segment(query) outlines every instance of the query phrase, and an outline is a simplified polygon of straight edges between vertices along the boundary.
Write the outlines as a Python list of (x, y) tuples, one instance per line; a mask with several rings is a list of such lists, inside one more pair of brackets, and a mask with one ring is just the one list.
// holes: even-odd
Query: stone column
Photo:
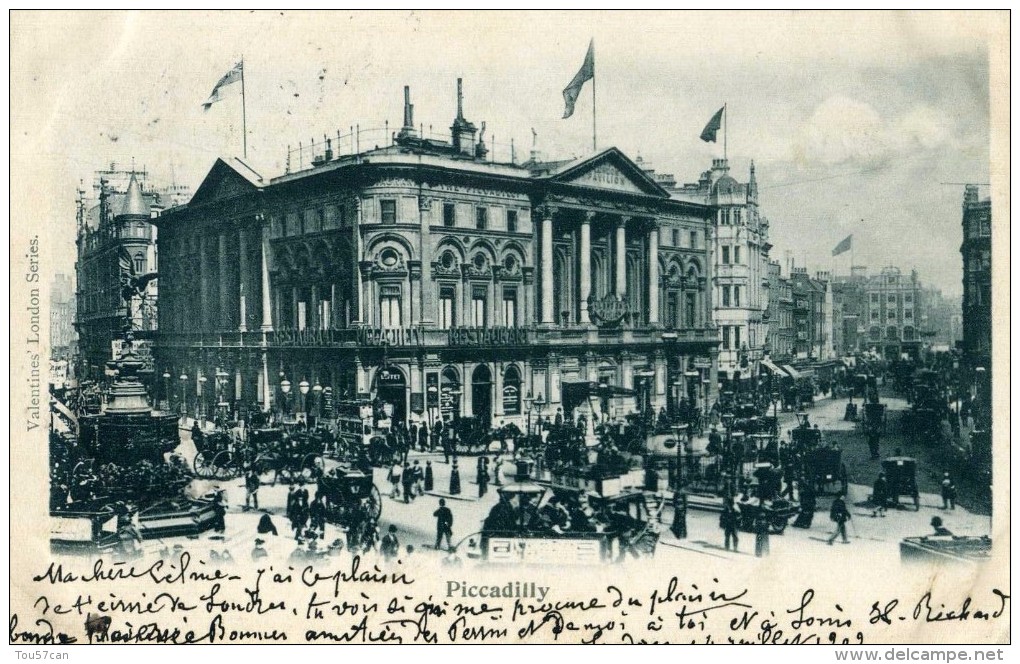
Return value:
[(494, 424), (498, 424), (498, 418), (504, 417), (503, 402), (503, 376), (504, 366), (502, 362), (494, 362), (493, 384), (494, 388), (493, 405), (492, 411), (493, 413)]
[(658, 326), (659, 322), (659, 271), (658, 254), (659, 232), (658, 225), (655, 221), (648, 232), (648, 287), (649, 291), (648, 300), (648, 325)]
[(207, 252), (207, 239), (205, 234), (202, 229), (199, 229), (199, 252), (200, 306), (201, 309), (200, 322), (202, 329), (207, 331), (210, 326), (210, 320), (211, 314), (209, 304), (209, 270)]
[(269, 232), (268, 225), (263, 221), (261, 227), (261, 264), (260, 268), (261, 276), (261, 329), (264, 333), (273, 331), (271, 289), (269, 271), (269, 253), (270, 249), (268, 236)]
[(588, 304), (588, 300), (591, 294), (591, 223), (595, 215), (593, 212), (587, 212), (581, 226), (580, 240), (579, 273), (578, 279), (580, 304), (578, 320), (580, 324), (585, 325), (590, 323)]
[(708, 394), (709, 405), (718, 399), (718, 370), (719, 348), (713, 348), (709, 350), (710, 361)]
[(422, 291), (424, 286), (422, 275), (424, 265), (426, 261), (419, 261), (413, 260), (408, 262), (409, 272), (410, 317), (404, 327), (408, 327), (417, 326), (423, 323), (424, 316)]
[(617, 221), (616, 228), (616, 237), (614, 253), (616, 261), (615, 268), (615, 293), (617, 297), (622, 299), (626, 294), (626, 223), (629, 217), (622, 217)]
[(238, 308), (239, 320), (238, 330), (243, 333), (247, 331), (247, 299), (249, 288), (249, 273), (247, 239), (247, 229), (243, 226), (238, 229), (238, 249), (239, 253), (238, 270), (238, 290), (239, 304)]
[(434, 326), (438, 297), (431, 273), (431, 250), (430, 227), (432, 217), (430, 200), (422, 196), (419, 200), (420, 230), (420, 246), (419, 250), (420, 270), (419, 296), (420, 300), (419, 316), (414, 320), (428, 327)]
[(553, 249), (553, 222), (552, 217), (554, 213), (554, 209), (545, 207), (539, 209), (541, 217), (541, 276), (542, 288), (541, 323), (545, 325), (552, 325), (554, 321)]
[(226, 249), (226, 236), (222, 232), (218, 237), (218, 267), (217, 271), (219, 291), (218, 295), (219, 309), (219, 329), (229, 329), (230, 325), (230, 318), (228, 302), (229, 292), (229, 283), (228, 274), (230, 267), (227, 260)]
[(307, 327), (311, 329), (319, 329), (319, 286), (313, 283), (310, 288), (310, 300), (306, 308)]

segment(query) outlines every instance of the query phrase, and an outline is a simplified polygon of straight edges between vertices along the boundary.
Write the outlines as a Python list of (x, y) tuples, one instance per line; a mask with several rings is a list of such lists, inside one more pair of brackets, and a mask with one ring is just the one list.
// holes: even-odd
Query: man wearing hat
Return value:
[(956, 488), (952, 481), (948, 472), (945, 472), (941, 485), (941, 494), (943, 501), (943, 510), (955, 510)]
[(381, 551), (386, 561), (390, 561), (399, 554), (399, 541), (396, 535), (397, 529), (395, 525), (391, 524), (388, 529), (387, 535), (382, 538), (381, 545)]
[(265, 542), (262, 538), (256, 538), (254, 542), (254, 547), (251, 553), (251, 558), (253, 562), (268, 557), (268, 553), (264, 546)]

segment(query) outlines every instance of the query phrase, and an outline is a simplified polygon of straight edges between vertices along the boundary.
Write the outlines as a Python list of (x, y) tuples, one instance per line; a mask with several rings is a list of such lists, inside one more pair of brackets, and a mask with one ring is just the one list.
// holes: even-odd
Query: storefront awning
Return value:
[(782, 369), (792, 378), (796, 379), (800, 377), (800, 372), (795, 369), (789, 365), (782, 365)]
[(764, 367), (769, 371), (774, 374), (782, 376), (785, 373), (780, 367), (767, 358), (762, 358), (760, 361), (760, 365)]

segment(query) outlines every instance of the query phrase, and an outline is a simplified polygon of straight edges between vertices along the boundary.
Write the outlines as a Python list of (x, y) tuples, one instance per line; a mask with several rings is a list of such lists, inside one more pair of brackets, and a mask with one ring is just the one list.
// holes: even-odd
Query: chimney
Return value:
[(457, 116), (451, 127), (451, 133), (454, 148), (461, 154), (469, 156), (473, 156), (475, 151), (475, 141), (476, 127), (470, 122), (465, 119), (463, 113), (463, 101), (462, 78), (457, 78)]
[(404, 102), (403, 125), (397, 136), (398, 142), (415, 136), (413, 112), (414, 107), (410, 102), (410, 93), (409, 86), (404, 85)]

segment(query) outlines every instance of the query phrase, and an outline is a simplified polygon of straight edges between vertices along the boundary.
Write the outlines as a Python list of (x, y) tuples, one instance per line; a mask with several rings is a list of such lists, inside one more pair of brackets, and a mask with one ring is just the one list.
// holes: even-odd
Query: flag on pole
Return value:
[(204, 110), (208, 110), (213, 104), (221, 100), (221, 90), (225, 87), (231, 84), (242, 80), (243, 76), (243, 62), (238, 62), (234, 67), (219, 79), (206, 102), (202, 105)]
[(563, 91), (565, 103), (565, 108), (563, 119), (569, 118), (573, 114), (576, 101), (586, 81), (593, 79), (594, 75), (594, 42), (592, 38), (590, 42), (583, 64), (580, 69), (568, 85)]
[(838, 243), (832, 251), (832, 256), (837, 256), (848, 251), (852, 248), (852, 234), (850, 234), (839, 243)]
[(723, 114), (725, 110), (725, 106), (715, 113), (703, 130), (700, 136), (701, 140), (708, 142), (716, 142), (717, 131), (721, 128)]

